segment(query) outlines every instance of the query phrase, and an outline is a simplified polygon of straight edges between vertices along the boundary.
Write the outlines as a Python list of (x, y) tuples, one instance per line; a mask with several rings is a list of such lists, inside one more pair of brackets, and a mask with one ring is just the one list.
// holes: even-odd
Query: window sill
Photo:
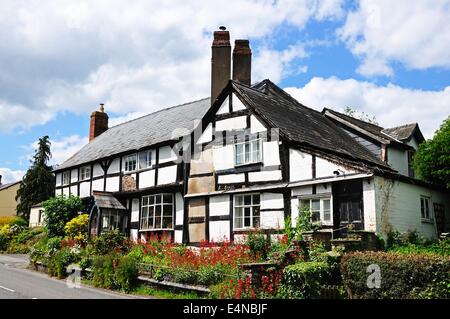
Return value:
[(243, 164), (235, 164), (234, 167), (237, 168), (252, 166), (257, 166), (261, 165), (262, 167), (263, 163), (262, 161), (258, 161), (258, 162), (247, 163)]
[(167, 229), (160, 228), (158, 229), (140, 229), (139, 232), (150, 232), (165, 231), (174, 231), (174, 229), (173, 228)]

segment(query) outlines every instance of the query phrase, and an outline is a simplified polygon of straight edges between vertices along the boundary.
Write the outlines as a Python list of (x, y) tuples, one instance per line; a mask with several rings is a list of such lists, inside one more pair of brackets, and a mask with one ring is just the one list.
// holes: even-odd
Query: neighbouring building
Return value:
[(4, 184), (3, 185), (1, 181), (2, 177), (0, 174), (0, 216), (16, 216), (16, 208), (18, 203), (15, 198), (16, 198), (17, 192), (20, 186), (20, 181)]
[(447, 191), (416, 179), (411, 164), (411, 158), (418, 146), (424, 139), (417, 124), (386, 128), (359, 120), (327, 108), (320, 112), (303, 105), (269, 80), (251, 84), (251, 51), (248, 40), (236, 40), (232, 53), (229, 32), (223, 28), (213, 34), (211, 71), (211, 97), (168, 108), (110, 128), (103, 105), (91, 115), (90, 142), (56, 169), (56, 195), (71, 194), (89, 199), (90, 234), (95, 235), (115, 227), (136, 240), (145, 240), (152, 234), (166, 232), (177, 242), (195, 244), (205, 240), (241, 240), (250, 229), (264, 229), (275, 236), (284, 228), (288, 216), (294, 224), (300, 209), (306, 207), (312, 212), (314, 220), (320, 221), (324, 229), (336, 236), (350, 224), (357, 228), (386, 235), (391, 230), (405, 231), (415, 230), (424, 236), (432, 238), (450, 229), (450, 197)]
[(41, 203), (33, 205), (30, 209), (29, 226), (30, 227), (35, 227), (44, 226), (44, 220), (45, 216), (44, 209)]

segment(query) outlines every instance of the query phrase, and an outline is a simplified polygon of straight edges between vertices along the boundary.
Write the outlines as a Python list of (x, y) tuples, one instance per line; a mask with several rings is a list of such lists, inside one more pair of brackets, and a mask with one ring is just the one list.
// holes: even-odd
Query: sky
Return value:
[(0, 172), (4, 183), (19, 180), (27, 170), (39, 138), (48, 134), (51, 141), (52, 165), (61, 163), (88, 142), (89, 115), (103, 102), (110, 119), (110, 126), (167, 107), (209, 96), (212, 32), (222, 25), (227, 27), (233, 39), (249, 38), (253, 54), (252, 83), (268, 78), (283, 88), (303, 104), (318, 110), (328, 107), (341, 111), (347, 106), (374, 117), (381, 126), (388, 127), (417, 122), (426, 138), (430, 138), (450, 113), (450, 0), (378, 0), (374, 1), (316, 0), (243, 0), (211, 1), (193, 0), (85, 1), (81, 0), (13, 1), (0, 0)]

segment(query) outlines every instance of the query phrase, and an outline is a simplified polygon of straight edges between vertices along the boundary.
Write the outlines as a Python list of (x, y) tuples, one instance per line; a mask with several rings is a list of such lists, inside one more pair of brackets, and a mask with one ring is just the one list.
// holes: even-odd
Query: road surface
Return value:
[(70, 288), (66, 281), (50, 278), (45, 274), (26, 269), (28, 262), (28, 257), (25, 255), (8, 255), (0, 254), (0, 299), (103, 299), (126, 298), (140, 298), (134, 296), (112, 292), (107, 290), (93, 288), (83, 285), (77, 288)]

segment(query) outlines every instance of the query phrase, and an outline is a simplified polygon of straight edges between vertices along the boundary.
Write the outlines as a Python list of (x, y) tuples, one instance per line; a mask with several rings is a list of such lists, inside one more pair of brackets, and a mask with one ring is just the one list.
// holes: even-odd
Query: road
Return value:
[(77, 288), (70, 288), (66, 281), (50, 278), (45, 274), (26, 269), (28, 263), (28, 259), (26, 255), (8, 255), (0, 254), (0, 299), (115, 299), (119, 298), (123, 299), (136, 298), (142, 298), (129, 295), (117, 293), (108, 290), (98, 289), (82, 285)]

